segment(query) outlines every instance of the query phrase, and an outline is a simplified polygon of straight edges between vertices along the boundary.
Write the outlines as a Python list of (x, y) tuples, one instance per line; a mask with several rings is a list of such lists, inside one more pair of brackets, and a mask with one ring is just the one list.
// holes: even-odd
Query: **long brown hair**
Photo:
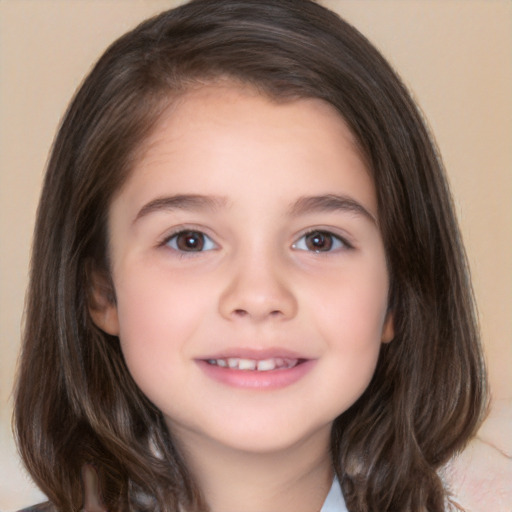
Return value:
[(377, 50), (355, 29), (332, 12), (309, 0), (197, 0), (148, 20), (112, 44), (87, 77), (69, 107), (53, 147), (38, 209), (22, 353), (16, 390), (15, 427), (21, 455), (31, 475), (59, 511), (79, 510), (82, 505), (81, 470), (84, 464), (94, 464), (100, 476), (103, 498), (109, 510), (176, 511), (181, 504), (188, 512), (208, 509), (165, 425), (162, 416), (136, 386), (125, 365), (118, 340), (95, 328), (89, 313), (91, 271), (103, 272), (107, 284), (109, 276), (107, 214), (112, 197), (121, 187), (161, 112), (176, 96), (199, 84), (206, 84), (222, 78), (252, 86), (277, 102), (309, 97), (324, 99), (336, 108), (354, 133), (373, 176), (378, 199), (379, 216), (391, 280), (390, 303), (395, 321), (395, 340), (383, 346), (373, 380), (358, 401), (335, 421), (332, 432), (332, 460), (350, 512), (420, 511), (441, 512), (448, 496), (436, 471), (469, 440), (481, 420), (485, 402), (485, 377), (467, 265), (440, 158), (415, 105), (399, 78)]

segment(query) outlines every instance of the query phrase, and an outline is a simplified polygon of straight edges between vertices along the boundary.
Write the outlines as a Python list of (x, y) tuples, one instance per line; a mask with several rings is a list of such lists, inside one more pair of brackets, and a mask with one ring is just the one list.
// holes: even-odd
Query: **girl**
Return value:
[(38, 212), (24, 340), (16, 397), (15, 423), (20, 450), (30, 473), (49, 499), (48, 510), (122, 510), (242, 512), (442, 511), (451, 503), (437, 471), (476, 431), (484, 406), (484, 374), (467, 268), (441, 164), (415, 105), (391, 68), (362, 35), (334, 14), (309, 0), (197, 0), (147, 21), (114, 43), (91, 71), (69, 108), (53, 148)]

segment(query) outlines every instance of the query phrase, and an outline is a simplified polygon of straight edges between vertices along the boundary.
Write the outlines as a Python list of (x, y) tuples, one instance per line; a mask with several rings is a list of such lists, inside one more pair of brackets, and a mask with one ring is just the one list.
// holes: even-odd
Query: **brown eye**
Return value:
[(305, 243), (307, 248), (312, 251), (319, 252), (328, 251), (332, 249), (333, 243), (333, 236), (329, 233), (319, 231), (315, 231), (305, 236)]
[(187, 231), (181, 233), (176, 236), (176, 244), (179, 250), (186, 251), (201, 251), (204, 245), (204, 239), (202, 234), (197, 232), (191, 231)]
[(327, 231), (316, 230), (308, 233), (301, 237), (297, 242), (292, 245), (293, 249), (318, 253), (323, 252), (328, 252), (344, 248), (350, 248), (351, 246), (339, 237)]
[(210, 250), (215, 248), (214, 242), (202, 232), (191, 230), (185, 230), (177, 233), (167, 240), (166, 244), (173, 249), (182, 252), (200, 252)]

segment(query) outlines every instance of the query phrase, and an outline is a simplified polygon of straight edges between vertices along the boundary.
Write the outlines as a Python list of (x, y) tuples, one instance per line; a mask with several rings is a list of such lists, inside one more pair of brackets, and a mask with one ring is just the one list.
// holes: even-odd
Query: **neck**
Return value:
[(330, 431), (326, 430), (285, 449), (271, 452), (246, 452), (219, 445), (209, 440), (188, 435), (186, 439), (177, 435), (190, 468), (205, 497), (211, 512), (281, 512), (285, 510), (294, 510), (294, 512), (319, 512), (332, 484), (333, 472), (329, 454)]

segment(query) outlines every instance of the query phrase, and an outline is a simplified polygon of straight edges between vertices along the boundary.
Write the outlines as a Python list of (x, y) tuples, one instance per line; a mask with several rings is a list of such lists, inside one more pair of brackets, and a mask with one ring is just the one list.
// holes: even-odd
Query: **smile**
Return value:
[(217, 354), (201, 359), (196, 359), (196, 364), (208, 378), (232, 388), (260, 390), (274, 390), (287, 387), (301, 380), (312, 370), (316, 363), (317, 359), (308, 359), (282, 349), (273, 349), (265, 351), (242, 350), (237, 350), (238, 354)]
[(209, 365), (217, 366), (223, 368), (227, 368), (235, 370), (264, 372), (283, 369), (289, 369), (298, 365), (302, 361), (296, 358), (269, 358), (261, 360), (253, 359), (231, 357), (231, 358), (210, 359), (206, 360)]

